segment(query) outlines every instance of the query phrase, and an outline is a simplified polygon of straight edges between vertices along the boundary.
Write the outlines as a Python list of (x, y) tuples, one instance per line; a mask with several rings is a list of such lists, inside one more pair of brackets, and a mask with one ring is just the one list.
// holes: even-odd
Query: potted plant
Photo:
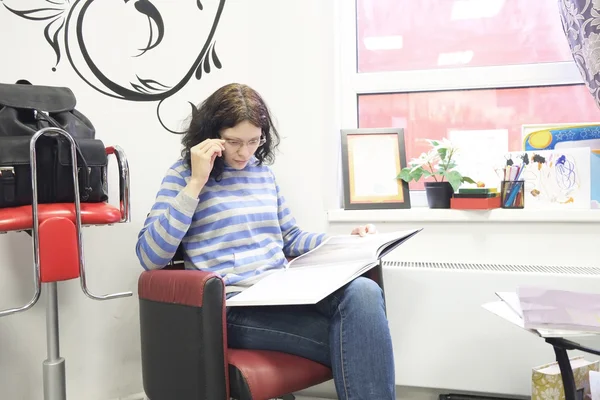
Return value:
[(450, 200), (453, 194), (464, 182), (471, 183), (475, 183), (471, 178), (462, 175), (456, 168), (456, 162), (455, 160), (458, 150), (447, 138), (440, 140), (427, 140), (431, 147), (429, 151), (410, 161), (408, 167), (402, 169), (396, 179), (401, 179), (406, 182), (417, 181), (431, 177), (433, 177), (434, 181), (425, 182), (425, 187), (428, 204), (430, 208), (450, 208)]

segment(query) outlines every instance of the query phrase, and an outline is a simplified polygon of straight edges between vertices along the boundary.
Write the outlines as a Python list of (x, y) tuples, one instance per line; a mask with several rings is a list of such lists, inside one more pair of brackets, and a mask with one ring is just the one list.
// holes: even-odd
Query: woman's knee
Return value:
[(383, 292), (380, 286), (374, 280), (364, 277), (358, 277), (348, 284), (344, 292), (344, 300), (346, 300), (353, 304), (364, 306), (370, 306), (383, 305)]

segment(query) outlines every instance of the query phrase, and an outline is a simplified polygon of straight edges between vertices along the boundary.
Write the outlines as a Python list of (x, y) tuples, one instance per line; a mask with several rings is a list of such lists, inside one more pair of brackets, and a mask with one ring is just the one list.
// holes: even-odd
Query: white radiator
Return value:
[[(519, 285), (538, 285), (561, 289), (600, 292), (600, 268), (587, 268), (568, 266), (548, 266), (530, 265), (383, 261), (387, 308), (394, 345), (397, 385), (430, 388), (515, 395), (530, 395), (531, 367), (554, 361), (553, 348), (542, 339), (505, 321), (483, 309), (480, 304), (496, 300), (495, 291), (515, 291)], [(600, 339), (592, 338), (583, 343), (600, 347)], [(586, 355), (590, 360), (596, 356)]]

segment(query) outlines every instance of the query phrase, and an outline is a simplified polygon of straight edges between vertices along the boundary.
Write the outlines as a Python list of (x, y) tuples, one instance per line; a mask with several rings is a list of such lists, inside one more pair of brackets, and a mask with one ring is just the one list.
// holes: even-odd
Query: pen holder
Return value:
[(524, 196), (525, 192), (524, 185), (524, 181), (518, 180), (520, 181), (501, 181), (501, 207), (508, 209), (524, 209)]

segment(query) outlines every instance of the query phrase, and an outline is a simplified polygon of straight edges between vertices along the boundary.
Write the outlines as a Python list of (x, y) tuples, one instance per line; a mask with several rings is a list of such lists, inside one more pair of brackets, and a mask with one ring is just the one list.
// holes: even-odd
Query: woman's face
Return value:
[(262, 133), (261, 129), (247, 121), (244, 121), (233, 127), (225, 129), (221, 133), (221, 139), (225, 140), (224, 162), (228, 166), (239, 170), (244, 169), (258, 148), (261, 144), (261, 139)]

